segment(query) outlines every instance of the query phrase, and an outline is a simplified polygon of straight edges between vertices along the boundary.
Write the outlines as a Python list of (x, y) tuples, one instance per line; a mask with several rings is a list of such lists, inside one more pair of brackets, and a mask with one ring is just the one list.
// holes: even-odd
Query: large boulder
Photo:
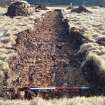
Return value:
[(26, 2), (22, 1), (19, 1), (12, 3), (8, 8), (6, 15), (11, 17), (18, 16), (27, 16), (32, 14), (33, 10), (30, 4)]
[(99, 56), (96, 54), (90, 52), (87, 56), (86, 60), (82, 63), (81, 68), (83, 74), (86, 80), (91, 84), (98, 87), (105, 87), (105, 63), (104, 59)]

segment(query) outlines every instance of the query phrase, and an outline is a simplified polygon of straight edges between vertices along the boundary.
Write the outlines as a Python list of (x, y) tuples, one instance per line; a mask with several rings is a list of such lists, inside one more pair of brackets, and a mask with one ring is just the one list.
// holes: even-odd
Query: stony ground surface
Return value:
[(59, 11), (52, 11), (54, 12), (49, 12), (45, 14), (43, 19), (35, 26), (34, 31), (30, 31), (28, 30), (21, 33), (17, 34), (16, 46), (16, 50), (18, 53), (17, 57), (13, 58), (10, 65), (12, 70), (11, 73), (12, 84), (15, 86), (15, 85), (26, 86), (37, 86), (44, 87), (54, 85), (62, 85), (65, 83), (67, 83), (69, 85), (81, 85), (85, 83), (81, 74), (80, 67), (80, 66), (77, 59), (75, 58), (74, 54), (75, 52), (74, 45), (73, 45), (69, 35), (68, 25), (63, 20), (62, 13)]

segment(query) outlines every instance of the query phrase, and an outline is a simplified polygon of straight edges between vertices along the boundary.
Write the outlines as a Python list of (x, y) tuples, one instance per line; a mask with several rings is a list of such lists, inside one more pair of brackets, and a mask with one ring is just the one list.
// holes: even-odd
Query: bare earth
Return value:
[(16, 47), (16, 49), (18, 53), (17, 57), (12, 59), (11, 62), (11, 66), (12, 72), (11, 70), (12, 76), (11, 77), (13, 86), (17, 86), (26, 87), (24, 86), (33, 87), (38, 87), (36, 86), (44, 87), (48, 86), (57, 85), (57, 86), (62, 85), (65, 83), (67, 83), (69, 85), (83, 85), (86, 83), (85, 82), (81, 74), (80, 67), (80, 66), (77, 59), (76, 59), (74, 55), (75, 53), (73, 49), (74, 46), (70, 40), (69, 32), (67, 24), (63, 20), (62, 13), (58, 11), (53, 11), (55, 12), (49, 12), (44, 15), (44, 17), (40, 23), (35, 26), (34, 31), (28, 31), (28, 30), (21, 33), (17, 34)]

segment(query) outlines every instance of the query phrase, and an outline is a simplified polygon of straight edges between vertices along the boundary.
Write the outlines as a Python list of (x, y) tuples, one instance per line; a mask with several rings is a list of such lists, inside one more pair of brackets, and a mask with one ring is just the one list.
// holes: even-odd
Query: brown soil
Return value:
[(63, 20), (62, 14), (61, 11), (57, 10), (55, 11), (46, 13), (44, 17), (35, 27), (34, 31), (27, 30), (21, 33), (17, 34), (18, 38), (17, 39), (16, 48), (18, 55), (17, 57), (13, 57), (10, 63), (10, 66), (12, 70), (11, 73), (11, 84), (14, 86), (18, 86), (22, 87), (26, 86), (31, 87), (38, 87), (53, 86), (51, 85), (57, 86), (62, 85), (65, 83), (67, 83), (69, 85), (85, 85), (86, 83), (83, 78), (81, 74), (80, 65), (78, 62), (78, 59), (74, 56), (76, 50), (72, 40), (70, 40), (71, 38), (69, 34), (68, 27), (67, 23)]

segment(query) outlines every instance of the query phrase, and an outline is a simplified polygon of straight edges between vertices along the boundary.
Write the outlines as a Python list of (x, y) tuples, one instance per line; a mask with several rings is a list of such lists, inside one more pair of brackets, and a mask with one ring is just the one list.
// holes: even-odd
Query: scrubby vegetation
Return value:
[[(89, 14), (91, 13), (86, 13), (84, 12), (79, 14), (77, 13), (70, 13), (70, 11), (68, 10), (64, 11), (67, 13), (65, 13), (65, 17), (67, 17), (67, 19), (71, 22), (69, 23), (71, 27), (76, 27), (76, 28), (81, 30), (82, 34), (83, 35), (92, 41), (96, 41), (96, 39), (103, 36), (104, 37), (105, 32), (104, 30), (105, 26), (104, 21), (105, 23), (105, 16), (104, 18), (105, 12), (104, 13), (105, 9), (105, 8), (101, 8), (97, 6), (93, 9), (93, 7), (87, 7), (87, 9), (88, 9), (93, 13)], [(101, 15), (102, 13), (103, 15), (103, 16)]]

